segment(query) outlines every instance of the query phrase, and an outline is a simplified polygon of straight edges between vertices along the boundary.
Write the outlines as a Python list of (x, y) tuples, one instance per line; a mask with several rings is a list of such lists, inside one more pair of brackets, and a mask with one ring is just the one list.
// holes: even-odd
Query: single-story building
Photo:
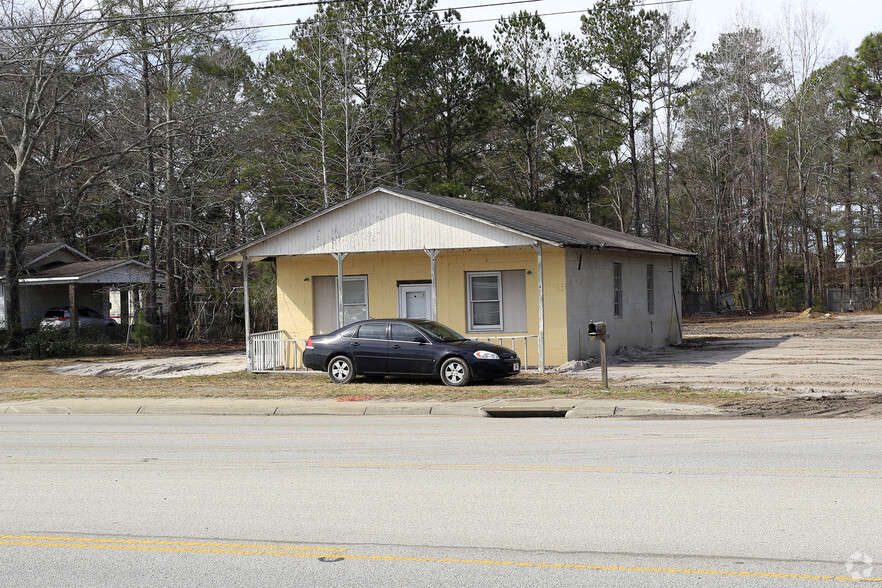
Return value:
[[(118, 259), (96, 260), (64, 243), (39, 243), (26, 246), (23, 251), (22, 272), (19, 280), (20, 288), (20, 304), (22, 327), (37, 327), (46, 310), (55, 306), (69, 306), (72, 290), (78, 306), (89, 307), (105, 315), (120, 320), (120, 310), (117, 305), (115, 314), (110, 301), (128, 300), (127, 292), (132, 288), (142, 287), (149, 282), (149, 269), (147, 265), (132, 259)], [(0, 328), (6, 328), (5, 276), (0, 275)], [(5, 267), (5, 251), (0, 249), (0, 268)], [(159, 277), (158, 281), (164, 284), (164, 278)]]
[[(610, 354), (623, 346), (657, 347), (681, 342), (680, 259), (692, 253), (570, 218), (395, 188), (379, 187), (325, 209), (223, 255), (221, 260), (245, 263), (247, 301), (247, 262), (255, 260), (276, 260), (278, 331), (249, 337), (249, 367), (255, 371), (296, 366), (299, 342), (316, 333), (326, 333), (356, 320), (386, 317), (429, 318), (442, 322), (470, 338), (494, 340), (517, 350), (527, 365), (546, 367), (598, 355), (600, 345), (586, 333), (590, 321), (605, 321), (609, 332), (608, 347)], [(254, 364), (253, 351), (265, 348), (267, 338), (296, 343), (267, 366)]]

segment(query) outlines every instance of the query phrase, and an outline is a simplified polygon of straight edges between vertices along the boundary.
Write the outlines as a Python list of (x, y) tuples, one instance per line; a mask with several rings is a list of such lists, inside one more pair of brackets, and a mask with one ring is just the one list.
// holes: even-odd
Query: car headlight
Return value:
[(483, 350), (479, 350), (474, 352), (474, 356), (480, 359), (495, 360), (501, 359), (497, 354), (489, 351)]

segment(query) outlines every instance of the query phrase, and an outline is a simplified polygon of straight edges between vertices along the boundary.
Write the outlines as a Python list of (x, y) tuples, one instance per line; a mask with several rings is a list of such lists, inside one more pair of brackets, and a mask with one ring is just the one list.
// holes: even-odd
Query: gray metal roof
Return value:
[[(96, 283), (107, 280), (108, 276), (115, 272), (113, 282), (147, 284), (146, 276), (149, 269), (147, 265), (136, 260), (126, 259), (110, 259), (108, 260), (84, 261), (69, 263), (52, 264), (25, 272), (20, 279), (22, 284), (36, 285), (49, 283), (64, 284), (79, 282), (86, 283)], [(158, 271), (157, 281), (164, 284), (164, 272)], [(118, 279), (119, 275), (123, 275), (124, 279)]]
[(457, 198), (440, 196), (404, 189), (381, 187), (387, 191), (400, 194), (450, 209), (463, 214), (530, 235), (538, 239), (556, 244), (562, 247), (580, 247), (591, 248), (602, 247), (685, 256), (693, 256), (691, 252), (627, 234), (572, 218), (531, 211)]
[(139, 263), (128, 260), (113, 259), (111, 260), (88, 261), (68, 263), (41, 269), (40, 270), (28, 273), (27, 278), (36, 279), (61, 279), (68, 278), (74, 280), (80, 278), (99, 272), (133, 263)]
[(219, 259), (229, 261), (239, 261), (241, 252), (257, 244), (267, 241), (307, 223), (313, 219), (330, 213), (353, 202), (381, 192), (423, 202), (470, 218), (525, 235), (546, 243), (561, 247), (588, 248), (605, 248), (681, 256), (694, 256), (692, 252), (630, 235), (572, 218), (518, 209), (513, 207), (489, 204), (460, 198), (440, 196), (401, 188), (379, 186), (373, 189), (319, 211), (284, 227), (220, 255)]

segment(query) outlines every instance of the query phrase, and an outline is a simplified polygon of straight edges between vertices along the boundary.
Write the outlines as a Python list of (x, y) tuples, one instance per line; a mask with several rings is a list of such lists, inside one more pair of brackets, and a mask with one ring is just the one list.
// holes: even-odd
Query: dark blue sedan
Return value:
[(467, 339), (446, 326), (434, 321), (402, 319), (373, 319), (350, 324), (327, 335), (313, 335), (308, 339), (303, 356), (303, 364), (309, 368), (327, 372), (335, 383), (348, 383), (357, 375), (376, 377), (388, 375), (413, 375), (440, 378), (446, 386), (463, 386), (473, 379), (480, 380), (494, 379), (519, 374), (522, 362), (513, 350), (494, 344)]

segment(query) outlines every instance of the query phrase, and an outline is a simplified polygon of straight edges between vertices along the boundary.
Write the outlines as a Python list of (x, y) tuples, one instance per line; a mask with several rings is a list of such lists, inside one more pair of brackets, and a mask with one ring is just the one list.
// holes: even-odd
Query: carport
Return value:
[[(109, 316), (110, 307), (109, 294), (110, 290), (120, 290), (121, 323), (126, 324), (129, 317), (129, 293), (132, 288), (144, 286), (149, 283), (149, 267), (142, 263), (134, 260), (109, 260), (74, 262), (41, 269), (30, 273), (19, 282), (23, 292), (21, 299), (23, 325), (37, 325), (45, 310), (54, 306), (69, 306), (73, 308), (89, 306)], [(76, 313), (72, 313), (72, 327), (77, 328)]]

